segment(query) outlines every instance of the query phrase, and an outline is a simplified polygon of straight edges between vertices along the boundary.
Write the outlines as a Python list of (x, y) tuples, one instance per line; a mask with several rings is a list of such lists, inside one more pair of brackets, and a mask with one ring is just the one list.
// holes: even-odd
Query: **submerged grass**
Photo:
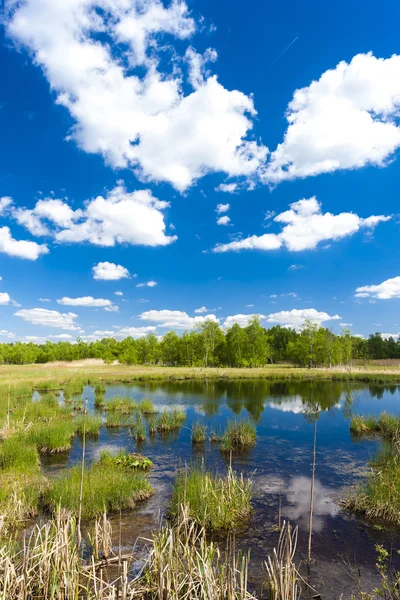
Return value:
[(223, 452), (238, 451), (250, 449), (252, 447), (256, 444), (256, 428), (254, 424), (249, 421), (240, 421), (234, 420), (229, 422), (220, 442), (220, 450)]
[(179, 515), (182, 506), (186, 507), (188, 517), (204, 528), (213, 530), (224, 529), (235, 529), (251, 515), (251, 494), (252, 484), (250, 480), (244, 478), (242, 474), (238, 476), (230, 467), (226, 476), (214, 475), (202, 469), (194, 467), (189, 470), (184, 470), (179, 473), (175, 482), (170, 507), (170, 515), (176, 519)]
[[(138, 501), (143, 500), (152, 495), (153, 490), (145, 476), (125, 467), (121, 464), (116, 464), (111, 456), (104, 454), (99, 461), (84, 469), (83, 486), (82, 519), (91, 519), (102, 514), (105, 510), (112, 513), (119, 510), (132, 509)], [(77, 466), (70, 469), (57, 478), (51, 481), (49, 488), (44, 494), (44, 502), (46, 507), (54, 513), (59, 505), (74, 514), (78, 514), (81, 480), (81, 467)]]

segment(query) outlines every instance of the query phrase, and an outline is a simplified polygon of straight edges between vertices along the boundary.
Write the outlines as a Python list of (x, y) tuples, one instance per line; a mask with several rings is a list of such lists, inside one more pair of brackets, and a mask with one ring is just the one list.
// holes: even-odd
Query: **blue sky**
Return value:
[(190, 328), (210, 314), (223, 325), (246, 324), (249, 314), (261, 314), (266, 327), (277, 323), (299, 327), (307, 316), (339, 333), (342, 323), (350, 324), (354, 334), (366, 335), (375, 331), (397, 334), (400, 330), (399, 220), (398, 216), (400, 75), (399, 4), (388, 0), (379, 12), (375, 2), (354, 3), (288, 2), (280, 6), (259, 0), (248, 3), (144, 0), (8, 0), (0, 47), (0, 289), (1, 339), (95, 339), (112, 333), (119, 337)]

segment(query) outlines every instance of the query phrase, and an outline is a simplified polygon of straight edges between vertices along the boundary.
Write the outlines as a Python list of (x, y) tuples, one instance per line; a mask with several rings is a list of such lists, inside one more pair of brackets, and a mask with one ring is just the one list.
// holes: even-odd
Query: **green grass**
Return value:
[(364, 434), (371, 434), (376, 433), (386, 437), (392, 437), (395, 433), (395, 432), (400, 430), (400, 417), (398, 417), (382, 412), (380, 416), (378, 417), (373, 416), (365, 417), (357, 415), (352, 417), (350, 427), (351, 432), (359, 435)]
[(96, 392), (95, 397), (94, 404), (95, 408), (101, 409), (104, 408), (105, 404), (104, 394), (102, 393), (97, 394)]
[(102, 418), (95, 415), (86, 414), (88, 415), (81, 415), (74, 420), (76, 434), (83, 435), (84, 429), (85, 427), (86, 435), (95, 436), (99, 435), (102, 424)]
[(84, 382), (80, 379), (73, 379), (71, 380), (70, 380), (64, 385), (63, 390), (64, 399), (67, 400), (71, 399), (74, 395), (78, 395), (83, 393), (84, 386)]
[(71, 420), (60, 420), (48, 423), (34, 423), (27, 434), (28, 443), (34, 444), (40, 453), (58, 453), (66, 451), (71, 448), (71, 442), (75, 432), (75, 423)]
[(199, 525), (211, 530), (226, 529), (235, 529), (251, 515), (251, 493), (252, 485), (251, 481), (235, 474), (231, 467), (225, 477), (212, 474), (200, 468), (193, 468), (188, 471), (184, 470), (179, 473), (175, 482), (170, 507), (170, 514), (173, 518), (177, 518), (182, 507), (186, 507), (188, 516)]
[(137, 405), (137, 409), (144, 415), (152, 415), (157, 413), (158, 412), (154, 407), (153, 402), (149, 399), (144, 399)]
[(35, 472), (39, 469), (40, 464), (39, 455), (36, 446), (28, 443), (25, 435), (21, 434), (17, 434), (3, 440), (0, 445), (0, 469), (4, 471), (9, 470), (16, 472), (30, 473)]
[(115, 428), (115, 429), (123, 427), (127, 427), (131, 425), (131, 420), (129, 419), (124, 415), (120, 413), (116, 413), (110, 412), (112, 413), (107, 413), (106, 423), (105, 424), (107, 428)]
[(142, 414), (138, 413), (140, 414), (136, 414), (132, 425), (133, 431), (133, 435), (136, 441), (138, 442), (142, 442), (146, 440), (146, 429), (145, 422), (143, 418)]
[(157, 431), (161, 433), (179, 429), (184, 421), (186, 420), (186, 416), (184, 412), (178, 409), (174, 409), (173, 411), (169, 411), (165, 410), (159, 414), (156, 420), (156, 427)]
[(193, 444), (204, 444), (206, 441), (206, 437), (207, 429), (205, 425), (198, 422), (192, 426), (192, 428), (191, 439)]
[[(132, 509), (138, 501), (148, 498), (154, 491), (145, 476), (121, 465), (115, 464), (114, 460), (109, 455), (103, 455), (99, 462), (84, 469), (83, 488), (82, 519), (91, 519), (102, 514), (105, 510), (110, 513), (122, 510)], [(69, 510), (73, 514), (77, 514), (79, 510), (79, 503), (81, 479), (81, 467), (77, 466), (70, 469), (66, 472), (51, 481), (49, 488), (44, 492), (44, 504), (50, 511), (55, 512), (58, 506)]]
[(96, 384), (94, 389), (96, 395), (99, 394), (105, 394), (106, 390), (106, 386), (104, 383), (100, 382)]
[(254, 446), (256, 443), (256, 428), (254, 424), (249, 421), (240, 421), (234, 420), (229, 422), (226, 429), (223, 434), (220, 444), (220, 451), (225, 452), (247, 450)]
[(118, 412), (122, 414), (131, 414), (137, 407), (134, 401), (128, 398), (119, 397), (115, 397), (110, 400), (106, 400), (105, 409), (108, 412)]

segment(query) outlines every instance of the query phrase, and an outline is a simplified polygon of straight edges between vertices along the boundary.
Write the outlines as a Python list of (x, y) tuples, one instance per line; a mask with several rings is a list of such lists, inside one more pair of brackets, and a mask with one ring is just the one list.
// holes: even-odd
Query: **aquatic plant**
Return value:
[(106, 390), (106, 385), (102, 382), (98, 382), (95, 386), (94, 390), (96, 395), (99, 394), (105, 394)]
[(145, 423), (143, 417), (141, 413), (137, 414), (136, 414), (134, 419), (133, 426), (133, 435), (136, 441), (138, 442), (142, 442), (146, 440), (146, 430)]
[(297, 545), (298, 531), (297, 526), (293, 531), (290, 523), (284, 522), (280, 534), (277, 547), (265, 562), (265, 566), (267, 574), (267, 587), (269, 591), (269, 598), (272, 600), (296, 600), (300, 598), (301, 590), (299, 585), (300, 577), (294, 559)]
[(103, 452), (100, 457), (100, 463), (106, 467), (108, 466), (117, 465), (122, 467), (126, 469), (136, 469), (144, 471), (148, 471), (153, 465), (152, 461), (148, 458), (140, 454), (134, 453), (129, 453), (125, 450), (124, 450), (114, 456), (108, 452)]
[(256, 427), (249, 421), (240, 421), (234, 420), (229, 422), (220, 442), (220, 450), (223, 452), (237, 451), (249, 449), (256, 444)]
[(252, 484), (249, 479), (244, 479), (243, 475), (238, 476), (230, 467), (226, 476), (214, 475), (201, 468), (194, 467), (180, 471), (174, 485), (170, 506), (170, 514), (174, 519), (179, 515), (182, 505), (186, 507), (188, 516), (201, 526), (207, 529), (215, 530), (222, 529), (235, 529), (251, 515), (251, 494)]
[(130, 398), (118, 397), (116, 396), (110, 400), (106, 400), (105, 409), (108, 412), (118, 412), (124, 414), (130, 414), (136, 409), (136, 405), (134, 401)]
[(100, 409), (104, 408), (105, 404), (104, 394), (101, 393), (97, 394), (96, 392), (95, 396), (94, 405), (95, 408)]
[(130, 426), (131, 422), (126, 415), (116, 412), (117, 413), (110, 412), (112, 413), (107, 413), (107, 417), (106, 419), (105, 426), (108, 428), (117, 428)]
[(75, 433), (75, 425), (72, 420), (56, 420), (48, 423), (43, 423), (37, 422), (32, 424), (32, 426), (27, 433), (27, 437), (28, 443), (34, 444), (41, 453), (58, 453), (66, 451), (71, 448), (71, 441)]
[(171, 431), (175, 429), (179, 429), (186, 418), (186, 416), (184, 412), (175, 408), (173, 411), (169, 411), (165, 410), (160, 414), (159, 414), (157, 419), (156, 424), (157, 431), (161, 432), (167, 432)]
[(205, 425), (198, 422), (197, 422), (192, 426), (192, 430), (191, 437), (192, 443), (199, 444), (204, 444), (206, 441), (206, 435), (207, 429)]
[[(107, 457), (84, 469), (83, 480), (82, 513), (82, 519), (92, 519), (105, 511), (110, 512), (127, 509), (132, 509), (138, 501), (148, 498), (154, 491), (145, 476), (118, 464), (112, 463), (109, 468), (105, 468)], [(49, 488), (44, 493), (44, 505), (54, 513), (59, 505), (75, 514), (78, 514), (81, 479), (81, 467), (77, 466), (70, 469), (50, 482)]]
[(377, 433), (386, 437), (390, 437), (394, 435), (396, 431), (400, 430), (400, 417), (399, 417), (383, 412), (378, 416), (368, 416), (366, 417), (358, 415), (353, 416), (350, 423), (350, 430), (356, 434), (366, 434)]
[(102, 418), (95, 415), (85, 414), (87, 415), (81, 415), (74, 420), (76, 434), (83, 435), (85, 429), (86, 435), (95, 436), (99, 435), (100, 430), (102, 426)]
[(156, 414), (157, 412), (151, 400), (149, 399), (144, 399), (137, 405), (137, 409), (144, 415), (149, 415)]

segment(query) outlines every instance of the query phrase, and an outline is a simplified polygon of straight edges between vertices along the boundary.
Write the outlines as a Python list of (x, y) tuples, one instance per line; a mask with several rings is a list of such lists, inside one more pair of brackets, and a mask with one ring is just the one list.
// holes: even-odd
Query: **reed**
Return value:
[(137, 409), (144, 415), (152, 415), (157, 413), (158, 412), (155, 408), (151, 400), (149, 399), (144, 399), (137, 405)]
[(156, 427), (157, 431), (162, 433), (167, 432), (174, 430), (179, 429), (186, 418), (185, 412), (175, 409), (173, 411), (169, 411), (165, 410), (158, 416), (156, 423)]
[(267, 585), (270, 600), (299, 600), (301, 591), (299, 584), (300, 578), (294, 560), (297, 545), (298, 531), (297, 526), (293, 531), (290, 524), (284, 522), (279, 538), (277, 548), (274, 548), (272, 556), (269, 556), (265, 564), (267, 575)]
[(135, 415), (135, 416), (133, 424), (133, 435), (134, 439), (138, 442), (144, 442), (146, 439), (146, 429), (145, 422), (141, 413), (139, 413)]
[(382, 412), (379, 417), (373, 416), (365, 417), (358, 415), (352, 417), (350, 424), (350, 430), (357, 435), (366, 434), (379, 434), (386, 437), (392, 437), (396, 431), (400, 430), (400, 417), (399, 417)]
[(98, 436), (100, 432), (102, 425), (102, 418), (95, 415), (81, 415), (74, 420), (76, 434), (83, 435), (85, 427), (85, 434), (89, 436)]
[(251, 494), (252, 484), (249, 479), (244, 479), (243, 475), (238, 476), (229, 466), (227, 476), (214, 475), (201, 468), (194, 468), (182, 470), (178, 475), (175, 482), (170, 507), (170, 514), (172, 518), (177, 519), (182, 506), (186, 506), (188, 516), (202, 527), (213, 530), (224, 529), (235, 529), (251, 515)]
[(110, 412), (112, 413), (107, 413), (106, 423), (105, 421), (106, 428), (113, 428), (117, 429), (123, 427), (127, 427), (131, 425), (131, 421), (129, 420), (127, 416), (120, 413), (116, 413)]
[(119, 397), (115, 397), (105, 403), (105, 410), (108, 412), (118, 412), (122, 414), (130, 414), (136, 409), (136, 405), (134, 401), (128, 398)]

